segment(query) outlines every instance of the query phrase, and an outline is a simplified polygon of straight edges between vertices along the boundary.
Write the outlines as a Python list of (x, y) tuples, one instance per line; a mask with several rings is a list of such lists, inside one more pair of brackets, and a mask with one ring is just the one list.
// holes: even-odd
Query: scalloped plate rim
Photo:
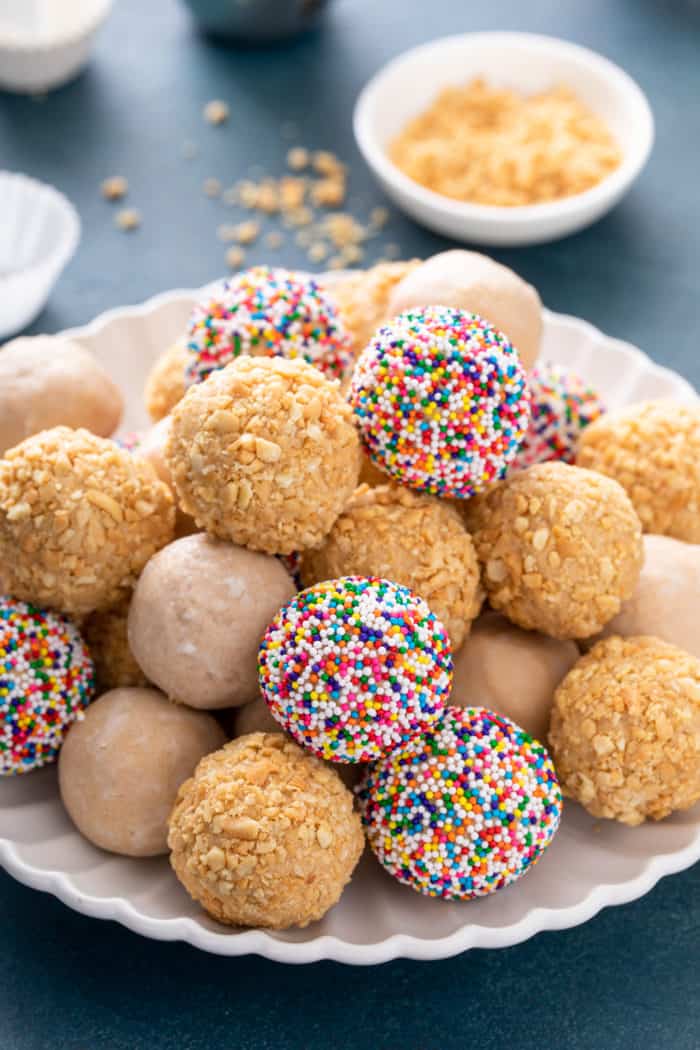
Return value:
[[(40, 869), (19, 857), (12, 840), (0, 837), (0, 864), (18, 881), (34, 889), (52, 894), (73, 910), (90, 917), (115, 921), (134, 932), (160, 941), (182, 941), (210, 953), (234, 957), (253, 953), (278, 962), (300, 964), (327, 960), (358, 965), (375, 965), (399, 958), (422, 960), (445, 959), (472, 948), (497, 948), (515, 945), (541, 932), (575, 927), (589, 920), (604, 908), (627, 903), (648, 893), (662, 877), (684, 870), (700, 858), (700, 822), (692, 841), (680, 851), (650, 856), (637, 876), (618, 883), (597, 883), (579, 902), (561, 907), (534, 907), (518, 921), (503, 927), (486, 927), (467, 922), (459, 929), (441, 938), (423, 938), (399, 932), (372, 944), (353, 943), (327, 933), (304, 942), (282, 940), (262, 929), (247, 930), (235, 933), (207, 930), (189, 916), (161, 919), (144, 915), (125, 897), (97, 897), (78, 890), (64, 871)], [(670, 368), (658, 364), (631, 343), (605, 335), (600, 329), (578, 317), (544, 310), (544, 323), (582, 331), (591, 342), (611, 347), (650, 371), (672, 379), (685, 398), (698, 399), (690, 383)], [(80, 340), (95, 339), (113, 322), (144, 317), (164, 307), (195, 298), (204, 289), (179, 289), (160, 293), (140, 304), (107, 310), (87, 324), (58, 333), (63, 336)]]

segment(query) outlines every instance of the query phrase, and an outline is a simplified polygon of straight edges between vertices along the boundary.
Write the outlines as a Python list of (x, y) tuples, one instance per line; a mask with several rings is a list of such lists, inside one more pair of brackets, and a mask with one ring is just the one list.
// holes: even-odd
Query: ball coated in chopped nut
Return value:
[(329, 293), (337, 304), (341, 315), (352, 335), (355, 355), (359, 354), (369, 342), (378, 327), (387, 321), (391, 315), (389, 311), (389, 298), (396, 284), (421, 264), (417, 260), (380, 263), (366, 270), (352, 272), (329, 284)]
[(88, 645), (94, 662), (98, 694), (122, 687), (141, 687), (148, 685), (148, 680), (136, 661), (128, 642), (127, 629), (128, 612), (132, 595), (128, 593), (111, 609), (90, 613), (83, 625), (83, 634)]
[(667, 401), (649, 401), (629, 406), (601, 417), (582, 433), (576, 463), (615, 479), (627, 492), (646, 532), (667, 535), (692, 543), (700, 543), (700, 408)]
[(335, 578), (352, 575), (381, 577), (408, 587), (422, 598), (447, 629), (454, 652), (462, 644), (472, 621), (478, 614), (483, 598), (478, 564), (472, 541), (455, 508), (436, 499), (391, 484), (373, 488), (363, 485), (357, 489), (320, 548), (306, 552), (301, 562), (301, 579), (304, 586)]
[(181, 508), (210, 534), (268, 553), (286, 554), (318, 544), (327, 535), (357, 484), (360, 465), (359, 441), (350, 410), (336, 386), (305, 361), (244, 356), (190, 389), (173, 413), (171, 437), (165, 453)]
[(188, 892), (213, 917), (223, 923), (281, 929), (305, 925), (322, 917), (338, 900), (361, 855), (365, 843), (359, 816), (353, 809), (353, 796), (334, 771), (304, 752), (284, 735), (255, 733), (233, 741), (201, 761), (193, 777), (182, 785), (168, 825), (172, 868)]
[(185, 371), (189, 357), (185, 339), (176, 342), (158, 357), (148, 376), (144, 392), (145, 405), (151, 419), (156, 422), (168, 415), (185, 394)]
[(142, 688), (118, 688), (104, 694), (88, 708), (82, 721), (71, 727), (59, 757), (59, 786), (62, 800), (71, 818), (83, 835), (100, 848), (136, 858), (167, 853), (167, 821), (180, 785), (191, 775), (199, 759), (224, 744), (225, 734), (212, 716), (173, 705), (157, 690)]
[(619, 610), (622, 602), (631, 595), (638, 580), (643, 558), (641, 526), (627, 495), (617, 483), (594, 472), (558, 463), (539, 464), (498, 484), (488, 492), (464, 504), (465, 519), (483, 566), (483, 578), (490, 603), (520, 627), (537, 630), (556, 638), (585, 638), (599, 631)]
[(649, 636), (622, 638), (615, 636), (599, 642), (569, 673), (556, 692), (549, 737), (555, 763), (564, 793), (580, 802), (593, 815), (636, 825), (648, 818), (658, 820), (679, 809), (686, 809), (700, 798), (700, 661), (675, 646)]
[(133, 586), (147, 560), (173, 537), (174, 509), (171, 493), (147, 463), (107, 440), (84, 431), (58, 427), (36, 434), (9, 451), (0, 462), (0, 562), (6, 566), (8, 590), (17, 598), (79, 616), (117, 603), (125, 590)]

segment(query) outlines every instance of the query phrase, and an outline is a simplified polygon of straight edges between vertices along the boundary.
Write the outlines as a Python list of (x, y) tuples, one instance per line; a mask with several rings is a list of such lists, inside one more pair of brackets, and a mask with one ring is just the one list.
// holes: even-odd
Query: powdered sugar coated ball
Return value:
[(373, 761), (435, 720), (443, 708), (451, 686), (452, 661), (447, 633), (423, 600), (405, 587), (377, 578), (351, 576), (318, 584), (300, 593), (272, 620), (259, 651), (260, 687), (273, 715), (298, 742), (324, 759), (342, 762)]
[(363, 440), (373, 461), (396, 480), (413, 488), (448, 497), (467, 498), (502, 477), (518, 450), (530, 420), (530, 401), (525, 374), (517, 354), (506, 337), (477, 314), (435, 305), (419, 311), (406, 311), (380, 330), (360, 357), (352, 381), (350, 399)]

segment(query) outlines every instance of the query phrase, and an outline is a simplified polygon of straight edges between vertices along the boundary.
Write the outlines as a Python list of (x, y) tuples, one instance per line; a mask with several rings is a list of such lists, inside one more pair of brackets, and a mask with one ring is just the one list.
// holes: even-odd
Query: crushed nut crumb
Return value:
[(120, 229), (124, 231), (132, 231), (140, 227), (142, 221), (140, 212), (137, 209), (130, 208), (120, 210), (115, 216), (115, 225)]
[(235, 228), (234, 238), (239, 244), (248, 245), (252, 243), (258, 238), (260, 231), (260, 226), (255, 220), (249, 220), (238, 224)]
[(101, 184), (101, 193), (104, 198), (111, 201), (120, 200), (125, 197), (128, 191), (128, 180), (123, 176), (117, 175), (106, 178)]
[(217, 126), (227, 122), (229, 115), (229, 106), (224, 100), (215, 99), (208, 102), (203, 109), (203, 116), (206, 122), (212, 125)]
[(308, 150), (302, 147), (293, 147), (288, 151), (286, 159), (287, 164), (290, 169), (296, 171), (302, 170), (308, 167), (310, 162), (310, 155)]
[(220, 196), (222, 191), (222, 185), (219, 179), (213, 177), (209, 177), (204, 180), (203, 187), (203, 191), (206, 196), (210, 198), (215, 198)]
[(245, 261), (245, 251), (239, 245), (234, 245), (228, 249), (225, 255), (226, 264), (230, 269), (235, 270), (240, 269)]
[(328, 254), (328, 246), (322, 242), (313, 242), (308, 249), (308, 257), (311, 262), (318, 263), (324, 260)]

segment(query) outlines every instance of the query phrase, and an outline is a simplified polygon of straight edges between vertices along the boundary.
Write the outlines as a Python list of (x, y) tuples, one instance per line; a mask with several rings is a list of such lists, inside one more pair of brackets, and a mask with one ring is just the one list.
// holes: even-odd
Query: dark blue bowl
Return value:
[(329, 0), (184, 0), (204, 31), (215, 36), (243, 42), (261, 43), (282, 39), (315, 27)]

